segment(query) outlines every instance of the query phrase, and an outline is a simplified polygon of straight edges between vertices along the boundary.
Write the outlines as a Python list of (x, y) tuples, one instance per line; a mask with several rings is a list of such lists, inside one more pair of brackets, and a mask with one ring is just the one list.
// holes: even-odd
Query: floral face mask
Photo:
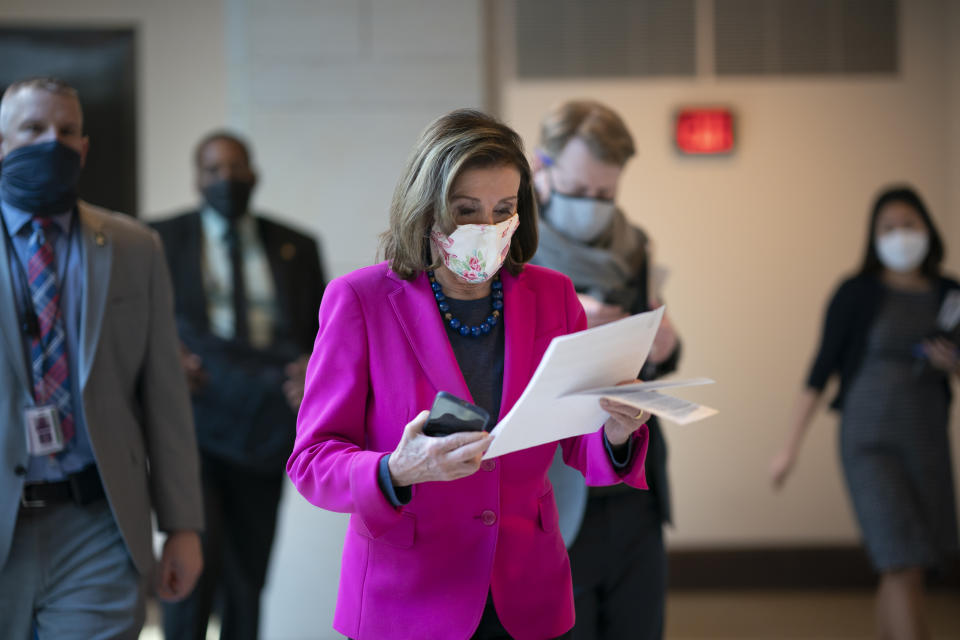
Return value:
[(497, 225), (481, 224), (472, 224), (460, 225), (449, 237), (435, 227), (430, 234), (432, 244), (448, 269), (465, 281), (472, 283), (482, 283), (493, 277), (500, 269), (509, 251), (512, 236), (519, 225), (519, 215), (515, 214)]

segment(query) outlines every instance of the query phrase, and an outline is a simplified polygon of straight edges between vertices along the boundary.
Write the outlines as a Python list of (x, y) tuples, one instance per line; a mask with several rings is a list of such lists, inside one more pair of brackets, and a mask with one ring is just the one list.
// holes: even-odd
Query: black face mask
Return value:
[(253, 181), (229, 180), (220, 180), (205, 187), (202, 191), (205, 201), (216, 211), (229, 220), (237, 220), (246, 213), (254, 186)]
[(57, 141), (51, 141), (17, 148), (5, 156), (0, 167), (0, 198), (16, 208), (38, 216), (56, 215), (71, 210), (75, 205), (77, 198), (77, 186), (81, 169), (81, 156), (77, 151)]

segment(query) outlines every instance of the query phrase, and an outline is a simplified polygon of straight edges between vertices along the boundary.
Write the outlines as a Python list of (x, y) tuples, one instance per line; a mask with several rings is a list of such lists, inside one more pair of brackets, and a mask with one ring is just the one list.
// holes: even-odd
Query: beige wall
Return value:
[(946, 82), (949, 90), (948, 106), (949, 122), (947, 133), (949, 149), (947, 180), (950, 189), (948, 203), (955, 220), (950, 238), (953, 250), (948, 253), (948, 262), (956, 274), (960, 269), (960, 3), (948, 2), (947, 17), (944, 21), (944, 28), (947, 32), (949, 47), (947, 54), (947, 62), (949, 74)]
[(454, 108), (482, 104), (480, 3), (437, 0), (325, 0), (317, 3), (298, 0), (226, 0), (230, 123), (252, 138), (262, 175), (255, 204), (317, 234), (323, 241), (326, 265), (334, 276), (375, 262), (378, 234), (385, 230), (390, 197), (405, 159), (421, 131), (435, 117)]
[(0, 18), (4, 23), (46, 26), (132, 26), (137, 29), (138, 49), (138, 151), (140, 195), (139, 208), (148, 217), (194, 201), (190, 161), (192, 146), (203, 132), (224, 122), (226, 115), (226, 89), (222, 7), (220, 0), (172, 0), (161, 2), (146, 0), (85, 0), (81, 2), (62, 0), (4, 0), (0, 8)]
[[(688, 395), (722, 410), (716, 418), (683, 428), (667, 425), (677, 525), (669, 536), (672, 546), (778, 544), (855, 541), (857, 536), (838, 469), (835, 415), (821, 414), (812, 427), (797, 472), (781, 495), (774, 495), (767, 481), (767, 462), (784, 437), (789, 409), (806, 373), (818, 335), (825, 301), (840, 277), (855, 267), (863, 250), (868, 206), (878, 187), (892, 181), (913, 182), (928, 201), (954, 253), (960, 253), (960, 200), (956, 194), (957, 134), (951, 142), (947, 134), (960, 120), (947, 101), (957, 90), (956, 68), (950, 67), (950, 39), (960, 41), (956, 18), (950, 31), (946, 3), (934, 0), (902, 2), (902, 73), (896, 78), (721, 79), (702, 75), (693, 80), (526, 82), (509, 79), (502, 91), (502, 114), (531, 144), (536, 140), (538, 119), (548, 105), (571, 97), (590, 96), (607, 102), (624, 115), (637, 140), (640, 154), (628, 166), (619, 200), (631, 218), (652, 233), (659, 261), (672, 270), (665, 297), (684, 338), (685, 354), (679, 376), (712, 376), (718, 384), (690, 391)], [(737, 115), (737, 150), (730, 158), (692, 159), (679, 157), (670, 143), (671, 116), (680, 105), (728, 105)]]

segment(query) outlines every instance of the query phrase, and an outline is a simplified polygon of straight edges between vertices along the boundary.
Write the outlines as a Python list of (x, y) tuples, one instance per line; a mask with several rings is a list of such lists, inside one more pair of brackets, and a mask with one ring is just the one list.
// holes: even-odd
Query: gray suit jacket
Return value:
[[(170, 279), (159, 235), (133, 219), (80, 202), (78, 206), (84, 252), (84, 289), (77, 370), (79, 374), (87, 429), (107, 498), (135, 566), (145, 576), (153, 570), (151, 510), (155, 512), (160, 530), (201, 530), (203, 522), (197, 451), (188, 391), (179, 359)], [(23, 408), (32, 405), (30, 374), (24, 359), (6, 243), (0, 241), (0, 343), (5, 357), (0, 365), (0, 568), (6, 563), (17, 518), (28, 457), (23, 420)]]

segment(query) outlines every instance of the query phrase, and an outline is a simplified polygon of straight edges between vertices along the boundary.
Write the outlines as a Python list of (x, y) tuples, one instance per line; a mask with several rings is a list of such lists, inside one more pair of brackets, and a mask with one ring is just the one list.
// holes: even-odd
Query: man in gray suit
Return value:
[[(90, 144), (82, 129), (82, 110), (75, 90), (56, 79), (34, 78), (10, 85), (0, 102), (0, 334), (3, 357), (0, 367), (0, 617), (3, 637), (27, 639), (33, 629), (40, 638), (136, 638), (143, 623), (145, 590), (154, 575), (160, 597), (179, 600), (191, 591), (202, 566), (199, 535), (203, 520), (196, 447), (186, 381), (180, 365), (169, 277), (159, 236), (138, 222), (77, 200), (77, 181)], [(151, 510), (167, 536), (158, 572), (152, 550)]]

